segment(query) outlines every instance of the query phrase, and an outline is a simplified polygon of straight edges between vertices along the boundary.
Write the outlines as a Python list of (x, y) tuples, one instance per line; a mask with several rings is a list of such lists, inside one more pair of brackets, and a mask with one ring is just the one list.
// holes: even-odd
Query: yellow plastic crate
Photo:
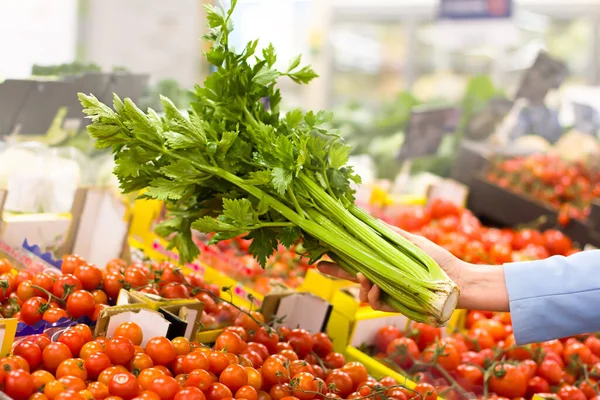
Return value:
[[(415, 389), (416, 383), (389, 367), (364, 353), (352, 346), (348, 346), (343, 353), (344, 353), (347, 361), (356, 361), (362, 363), (367, 369), (370, 375), (377, 379), (381, 378), (385, 376), (390, 376), (400, 384), (410, 389)], [(439, 396), (437, 400), (442, 400)]]
[[(362, 330), (359, 326), (362, 321), (366, 321), (378, 319), (383, 319), (395, 324), (402, 318), (399, 314), (377, 311), (368, 306), (363, 306), (350, 292), (357, 289), (356, 285), (339, 289), (332, 297), (331, 302), (333, 309), (327, 327), (327, 331), (333, 342), (335, 351), (340, 352), (352, 344), (353, 338), (356, 332)], [(461, 310), (457, 310), (453, 314), (446, 328), (443, 332), (448, 335), (454, 333), (458, 326), (464, 326), (464, 318), (465, 314)]]
[(4, 318), (0, 320), (0, 356), (4, 357), (10, 354), (15, 337), (18, 323), (18, 320), (15, 318)]
[(330, 277), (321, 273), (315, 269), (309, 269), (301, 286), (297, 290), (300, 292), (306, 292), (311, 293), (327, 301), (331, 302), (335, 293), (342, 288), (354, 285), (354, 283), (349, 281)]

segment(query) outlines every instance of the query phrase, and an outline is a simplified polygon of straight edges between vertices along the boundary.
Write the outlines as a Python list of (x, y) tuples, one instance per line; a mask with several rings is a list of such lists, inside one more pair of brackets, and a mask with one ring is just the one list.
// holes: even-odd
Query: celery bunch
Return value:
[(341, 141), (338, 133), (327, 128), (331, 117), (329, 113), (295, 110), (281, 116), (279, 109), (281, 97), (275, 83), (279, 77), (287, 77), (298, 83), (307, 83), (317, 76), (309, 66), (301, 67), (300, 55), (293, 59), (285, 71), (275, 69), (276, 55), (272, 44), (257, 55), (258, 41), (251, 41), (238, 53), (228, 44), (232, 28), (231, 17), (236, 1), (228, 11), (207, 5), (207, 14), (210, 30), (206, 38), (214, 43), (205, 56), (217, 69), (195, 91), (195, 100), (191, 104), (187, 116), (182, 114), (168, 98), (161, 98), (165, 114), (162, 118), (151, 109), (144, 113), (129, 99), (122, 100), (115, 96), (113, 108), (101, 103), (92, 95), (79, 94), (84, 111), (93, 121), (87, 128), (99, 148), (112, 148), (116, 164), (114, 171), (124, 192), (144, 191), (144, 197), (165, 201), (169, 216), (157, 229), (178, 251), (183, 262), (196, 259), (199, 251), (192, 239), (192, 228), (206, 233), (215, 232), (214, 242), (245, 234), (252, 242), (249, 250), (263, 266), (280, 243), (288, 247), (301, 238), (308, 255), (314, 262), (326, 253), (351, 273), (361, 272), (383, 290), (385, 301), (411, 319), (437, 325), (445, 324), (456, 305), (458, 288), (429, 256), (382, 223), (354, 205), (354, 193), (349, 184), (360, 181), (347, 164), (350, 148)]

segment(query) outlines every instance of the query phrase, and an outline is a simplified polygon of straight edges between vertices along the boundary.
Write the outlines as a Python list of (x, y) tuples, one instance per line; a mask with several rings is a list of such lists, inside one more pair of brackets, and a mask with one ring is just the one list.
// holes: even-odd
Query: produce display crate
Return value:
[[(480, 176), (475, 176), (471, 181), (468, 207), (473, 213), (499, 225), (506, 226), (515, 226), (530, 223), (537, 218), (544, 216), (548, 219), (539, 227), (543, 229), (557, 226), (558, 212), (550, 208), (532, 198), (501, 187)], [(582, 246), (590, 244), (596, 247), (600, 247), (600, 231), (595, 227), (600, 227), (600, 220), (596, 220), (600, 215), (600, 205), (594, 204), (592, 208), (592, 212), (588, 221), (573, 220), (566, 226), (560, 228), (564, 233)]]
[(335, 294), (340, 289), (354, 285), (353, 282), (328, 276), (321, 273), (316, 269), (309, 269), (301, 286), (296, 289), (300, 292), (309, 292), (327, 301), (332, 301)]
[(452, 170), (452, 178), (469, 186), (469, 196), (467, 206), (474, 214), (488, 223), (503, 227), (512, 227), (530, 223), (540, 217), (545, 216), (547, 221), (539, 227), (545, 229), (558, 227), (564, 233), (583, 246), (589, 244), (596, 247), (600, 246), (600, 201), (592, 204), (591, 212), (587, 221), (572, 220), (566, 227), (559, 227), (558, 222), (558, 212), (531, 197), (499, 186), (485, 179), (484, 175), (488, 168), (495, 153), (494, 149), (487, 145), (475, 142), (463, 141), (456, 162)]

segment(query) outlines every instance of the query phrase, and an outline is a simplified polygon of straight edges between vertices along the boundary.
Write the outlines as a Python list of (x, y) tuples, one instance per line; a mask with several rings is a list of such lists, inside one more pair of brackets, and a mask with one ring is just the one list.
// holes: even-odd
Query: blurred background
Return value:
[[(411, 91), (419, 100), (454, 99), (461, 96), (467, 80), (477, 74), (489, 75), (499, 87), (508, 88), (514, 86), (522, 70), (530, 66), (541, 48), (569, 64), (568, 84), (597, 84), (600, 79), (600, 38), (599, 34), (600, 2), (596, 0), (514, 0), (512, 18), (503, 20), (445, 21), (439, 18), (439, 0), (240, 0), (236, 16), (236, 39), (241, 44), (258, 37), (263, 45), (272, 41), (284, 59), (301, 52), (323, 77), (308, 88), (289, 87), (290, 100), (312, 108), (333, 107), (353, 100), (377, 107), (403, 90)], [(201, 56), (205, 44), (200, 39), (205, 26), (201, 0), (128, 0), (62, 0), (58, 2), (28, 0), (16, 2), (3, 2), (0, 6), (0, 75), (3, 79), (30, 77), (33, 65), (55, 65), (74, 62), (93, 63), (103, 70), (121, 67), (133, 72), (149, 74), (152, 83), (171, 78), (186, 88), (201, 80), (208, 70)]]
[[(321, 76), (304, 87), (282, 79), (283, 108), (330, 109), (336, 113), (333, 124), (353, 147), (353, 163), (366, 181), (384, 179), (407, 191), (406, 176), (426, 171), (446, 178), (462, 167), (455, 162), (465, 139), (510, 153), (555, 150), (557, 141), (573, 130), (595, 140), (593, 145), (576, 135), (573, 147), (560, 143), (571, 155), (595, 151), (600, 118), (600, 0), (239, 0), (234, 19), (234, 45), (241, 47), (259, 37), (259, 48), (273, 42), (282, 64), (300, 52)], [(11, 187), (7, 208), (19, 211), (69, 209), (70, 199), (55, 207), (46, 200), (18, 201), (15, 193), (28, 193), (41, 186), (37, 180), (23, 178), (21, 163), (38, 166), (43, 181), (56, 174), (70, 193), (80, 184), (113, 184), (110, 155), (96, 151), (85, 130), (85, 123), (75, 96), (76, 91), (91, 92), (108, 102), (113, 91), (160, 112), (159, 93), (169, 97), (182, 109), (187, 108), (194, 84), (202, 82), (211, 69), (202, 55), (209, 45), (201, 39), (206, 29), (204, 6), (213, 0), (63, 0), (55, 2), (28, 0), (0, 3), (0, 95), (0, 187)], [(430, 109), (417, 120), (414, 113), (423, 108)], [(454, 111), (440, 115), (439, 108)]]

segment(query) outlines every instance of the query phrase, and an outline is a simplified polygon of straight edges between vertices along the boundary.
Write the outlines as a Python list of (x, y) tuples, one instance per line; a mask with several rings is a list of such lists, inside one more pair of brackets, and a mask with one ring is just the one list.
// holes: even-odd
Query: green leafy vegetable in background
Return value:
[[(217, 232), (213, 240), (217, 242), (243, 234), (252, 240), (250, 251), (263, 266), (280, 243), (289, 246), (300, 238), (309, 257), (314, 262), (326, 253), (351, 273), (361, 272), (382, 288), (386, 302), (413, 320), (439, 325), (448, 320), (456, 304), (458, 288), (427, 254), (382, 223), (354, 205), (354, 194), (350, 184), (359, 180), (347, 163), (351, 148), (343, 143), (337, 132), (327, 128), (332, 118), (331, 113), (294, 110), (280, 115), (281, 94), (276, 84), (278, 78), (284, 76), (304, 85), (318, 75), (309, 67), (300, 65), (300, 57), (293, 59), (285, 70), (275, 69), (276, 55), (272, 44), (258, 53), (258, 41), (252, 41), (237, 53), (228, 42), (232, 29), (231, 16), (236, 3), (227, 11), (206, 5), (210, 31), (206, 36), (214, 44), (205, 57), (217, 68), (202, 85), (195, 88), (195, 97), (185, 117), (168, 98), (161, 98), (165, 115), (160, 117), (151, 109), (144, 113), (129, 99), (122, 100), (115, 96), (113, 108), (99, 102), (94, 96), (80, 95), (84, 111), (93, 121), (87, 128), (99, 147), (111, 148), (115, 156), (115, 173), (124, 192), (144, 191), (146, 197), (166, 202), (168, 219), (158, 227), (157, 232), (170, 240), (184, 262), (197, 258), (198, 250), (192, 239), (192, 228), (206, 233)], [(269, 99), (269, 108), (263, 105), (264, 98)]]

